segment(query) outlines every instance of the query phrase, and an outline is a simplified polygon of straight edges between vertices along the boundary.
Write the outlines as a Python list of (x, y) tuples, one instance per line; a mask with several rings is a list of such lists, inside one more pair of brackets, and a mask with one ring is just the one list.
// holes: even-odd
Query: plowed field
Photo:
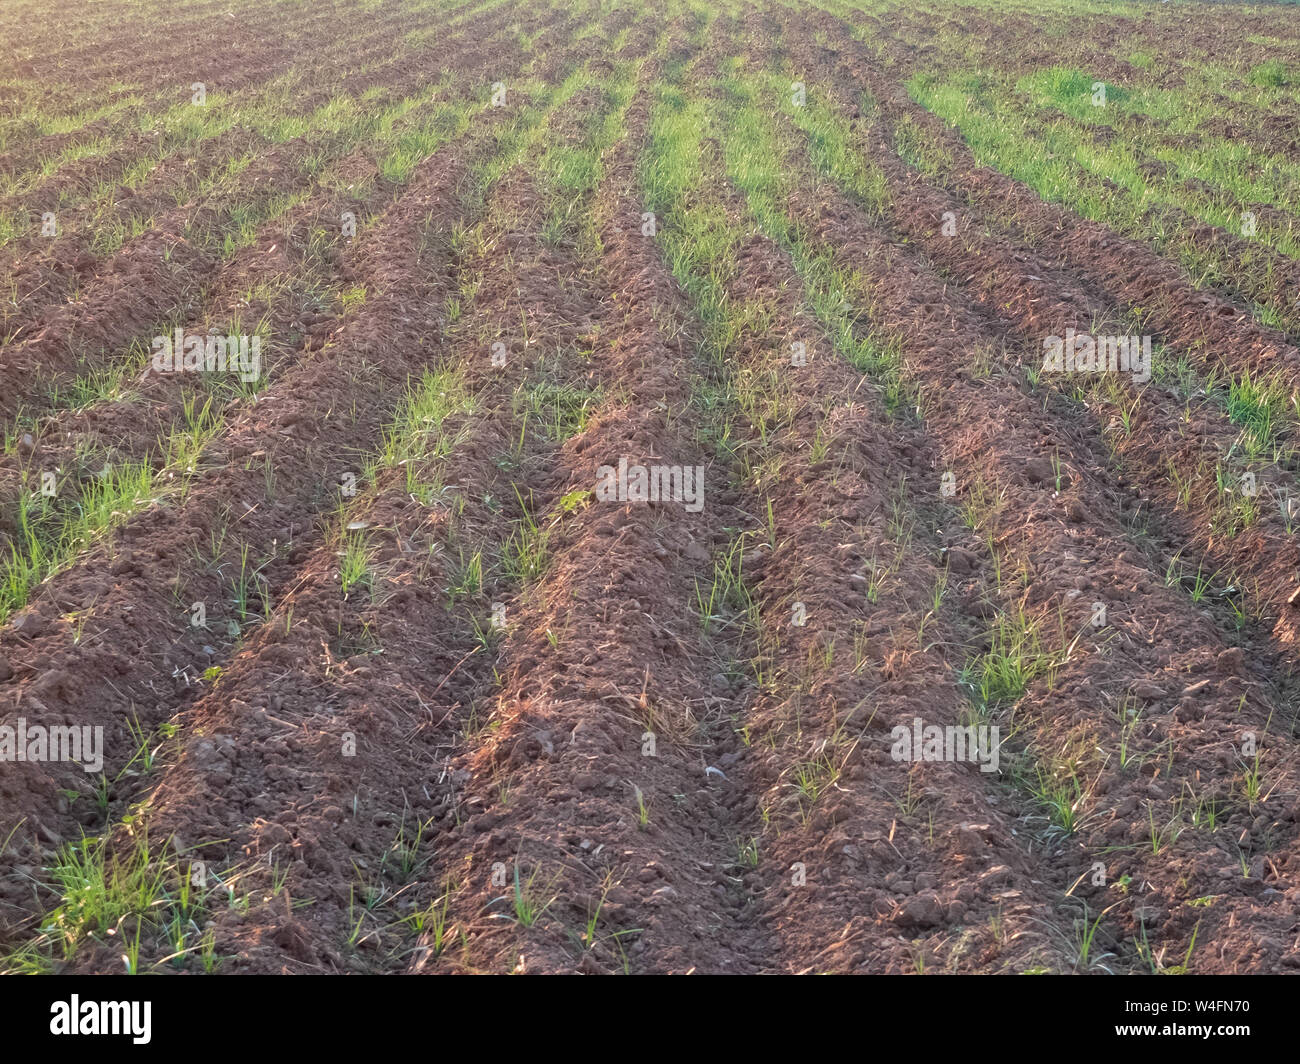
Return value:
[(1300, 22), (1295, 5), (903, 0), (540, 0), (71, 0), (10, 0), (0, 15), (0, 973), (1280, 973), (1300, 967)]

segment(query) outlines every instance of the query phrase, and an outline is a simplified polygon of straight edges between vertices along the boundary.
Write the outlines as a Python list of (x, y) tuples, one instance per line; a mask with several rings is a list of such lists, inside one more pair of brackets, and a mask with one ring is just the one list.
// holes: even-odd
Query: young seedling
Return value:
[(633, 785), (636, 808), (636, 818), (639, 831), (647, 831), (650, 825), (649, 812), (649, 807), (642, 791), (638, 786)]

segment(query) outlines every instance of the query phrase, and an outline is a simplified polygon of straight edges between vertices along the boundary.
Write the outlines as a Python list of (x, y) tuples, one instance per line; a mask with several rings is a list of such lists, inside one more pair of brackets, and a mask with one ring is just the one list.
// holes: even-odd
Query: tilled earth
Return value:
[[(969, 64), (1027, 70), (1053, 64), (1060, 27), (1098, 77), (1152, 77), (1117, 56), (1197, 46), (1247, 68), (1288, 54), (1286, 8), (1136, 4), (1133, 19), (1000, 9), (944, 15), (900, 5), (783, 4), (199, 3), (85, 5), (85, 17), (24, 25), (27, 3), (0, 13), (3, 216), (16, 221), (0, 256), (3, 553), (24, 551), (44, 471), (56, 472), (57, 504), (38, 530), (56, 551), (108, 468), (143, 468), (151, 486), (12, 601), (0, 637), (0, 725), (102, 727), (103, 774), (62, 761), (0, 761), (0, 970), (100, 972), (163, 972), (1279, 972), (1300, 968), (1300, 817), (1295, 730), (1300, 551), (1285, 500), (1300, 467), (1287, 456), (1249, 467), (1266, 489), (1256, 514), (1227, 526), (1214, 471), (1240, 459), (1242, 428), (1210, 394), (1158, 379), (1109, 393), (1035, 376), (1045, 337), (1132, 319), (1196, 379), (1273, 375), (1300, 389), (1300, 340), (1251, 310), (1294, 289), (1295, 260), (1229, 289), (988, 167), (904, 86), (967, 40)], [(241, 392), (154, 370), (138, 354), (175, 327), (263, 335), (264, 379)], [(1001, 765), (895, 758), (896, 731), (926, 725), (997, 724)], [(618, 462), (703, 469), (703, 506), (604, 499), (595, 486)], [(769, 76), (833, 113), (876, 179), (869, 197), (790, 108), (742, 94)], [(173, 443), (199, 403), (208, 410), (201, 448), (179, 465)], [(192, 82), (230, 119), (186, 134)], [(182, 74), (139, 45), (152, 36), (193, 57)], [(1245, 119), (1242, 134), (1284, 152), (1286, 133)], [(359, 135), (334, 114), (387, 113)], [(925, 141), (931, 166), (899, 147), (902, 130)], [(1204, 227), (1224, 255), (1245, 255), (1235, 237)]]

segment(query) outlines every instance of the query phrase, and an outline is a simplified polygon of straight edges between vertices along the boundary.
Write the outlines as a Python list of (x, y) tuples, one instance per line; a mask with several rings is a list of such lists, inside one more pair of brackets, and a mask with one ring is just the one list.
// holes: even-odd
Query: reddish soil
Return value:
[[(1300, 493), (1297, 462), (1244, 457), (1241, 429), (1214, 394), (1168, 379), (1079, 384), (1038, 373), (1044, 335), (1140, 321), (1191, 379), (1273, 373), (1300, 392), (1296, 337), (1257, 324), (1243, 300), (1283, 300), (1296, 265), (1171, 211), (1167, 219), (1261, 274), (1209, 289), (1149, 246), (1082, 218), (977, 162), (957, 133), (910, 99), (906, 77), (951, 61), (1012, 74), (1061, 61), (1047, 30), (1078, 29), (1104, 76), (1176, 87), (1178, 69), (1133, 67), (1125, 56), (1178, 42), (1243, 72), (1280, 52), (1246, 38), (1293, 33), (1275, 10), (1232, 8), (1230, 31), (1155, 8), (1148, 19), (900, 10), (880, 17), (758, 2), (719, 15), (667, 5), (306, 4), (299, 12), (241, 1), (186, 5), (167, 26), (179, 46), (220, 37), (239, 58), (156, 74), (135, 45), (152, 8), (90, 4), (99, 42), (53, 20), (0, 50), (23, 80), (0, 95), (0, 115), (75, 116), (130, 88), (142, 101), (62, 135), (16, 120), (0, 174), (26, 174), (51, 153), (109, 137), (114, 146), (61, 166), (0, 207), (30, 213), (57, 207), (68, 231), (47, 245), (24, 233), (4, 249), (7, 342), (0, 354), (0, 409), (11, 444), (0, 458), (0, 553), (22, 546), (21, 501), (48, 469), (79, 499), (105, 464), (147, 463), (158, 495), (71, 558), (0, 627), (0, 722), (104, 728), (104, 781), (67, 762), (0, 762), (0, 969), (119, 972), (124, 936), (144, 926), (142, 963), (163, 971), (221, 973), (1141, 973), (1185, 962), (1193, 973), (1273, 973), (1300, 969), (1300, 795), (1294, 779), (1300, 545), (1277, 495)], [(132, 167), (183, 80), (256, 104), (282, 75), (296, 75), (296, 115), (343, 97), (360, 109), (398, 105), (448, 75), (436, 102), (483, 103), (401, 181), (381, 177), (382, 152), (320, 131), (274, 143), (237, 125), (190, 159), (179, 144), (112, 213), (151, 224), (101, 260), (91, 253), (92, 195)], [(724, 80), (738, 70), (797, 74), (849, 124), (852, 151), (882, 175), (879, 210), (814, 167), (809, 138), (779, 108), (756, 108), (774, 138), (790, 230), (769, 231), (728, 169), (738, 107)], [(268, 380), (256, 395), (219, 394), (220, 425), (190, 472), (164, 468), (196, 386), (133, 366), (115, 399), (61, 399), (77, 376), (128, 367), (128, 350), (175, 323), (201, 330), (264, 323)], [(166, 883), (166, 899), (109, 927), (81, 926), (69, 951), (40, 930), (64, 900), (56, 870), (85, 836), (123, 868), (143, 851)], [(657, 126), (679, 91), (709, 113), (689, 210), (729, 236), (724, 251), (674, 256), (685, 222), (673, 212), (646, 226)], [(896, 728), (983, 721), (1001, 726), (1000, 766), (895, 757)], [(705, 504), (606, 502), (593, 487), (618, 462), (701, 469)], [(851, 336), (891, 356), (855, 366), (810, 293), (812, 264), (846, 279)], [(1011, 696), (981, 700), (979, 678), (1017, 630), (1042, 652)], [(241, 208), (292, 192), (303, 198), (230, 255), (216, 251)], [(1259, 514), (1237, 522), (1215, 474), (1258, 476)], [(905, 123), (940, 147), (941, 166), (922, 173), (894, 148)], [(410, 396), (433, 379), (447, 405), (398, 435)], [(166, 913), (189, 875), (205, 877), (176, 944)], [(176, 198), (243, 152), (253, 161), (207, 194)], [(510, 102), (492, 107), (484, 89), (500, 80)]]

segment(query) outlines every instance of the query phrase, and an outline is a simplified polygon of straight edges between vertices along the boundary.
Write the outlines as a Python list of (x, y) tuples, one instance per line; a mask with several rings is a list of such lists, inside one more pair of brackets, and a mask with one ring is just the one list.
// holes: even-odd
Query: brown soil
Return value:
[[(1125, 56), (1179, 39), (1244, 71), (1278, 51), (1245, 38), (1291, 32), (1276, 11), (1238, 8), (1200, 23), (1158, 8), (1143, 20), (985, 11), (869, 16), (758, 2), (714, 18), (664, 5), (410, 9), (401, 3), (309, 5), (288, 33), (274, 6), (237, 0), (236, 62), (185, 73), (251, 100), (310, 51), (299, 114), (341, 95), (370, 107), (401, 102), (449, 71), (451, 101), (505, 80), (509, 106), (485, 106), (400, 183), (381, 179), (377, 154), (314, 135), (273, 144), (236, 129), (209, 147), (256, 156), (235, 179), (191, 203), (172, 196), (214, 165), (164, 166), (119, 206), (153, 224), (100, 262), (83, 234), (12, 244), (13, 338), (0, 353), (0, 408), (14, 443), (0, 459), (0, 551), (22, 542), (18, 502), (48, 468), (79, 494), (105, 463), (143, 462), (159, 472), (194, 388), (170, 375), (132, 374), (120, 398), (71, 407), (52, 390), (91, 370), (112, 370), (164, 323), (266, 322), (269, 378), (258, 395), (221, 398), (222, 424), (198, 461), (50, 578), (0, 630), (0, 721), (104, 728), (104, 789), (74, 763), (0, 763), (0, 950), (9, 965), (45, 947), (39, 924), (61, 901), (52, 868), (85, 835), (122, 863), (143, 849), (172, 882), (201, 868), (208, 899), (198, 925), (225, 973), (858, 973), (1145, 972), (1190, 955), (1194, 973), (1284, 972), (1299, 967), (1300, 797), (1294, 779), (1300, 545), (1272, 495), (1300, 494), (1297, 467), (1243, 457), (1242, 431), (1212, 394), (1167, 380), (1079, 385), (1038, 373), (1044, 335), (1140, 321), (1192, 376), (1276, 373), (1300, 391), (1300, 350), (1235, 300), (1293, 284), (1293, 262), (1227, 291), (1198, 287), (1177, 264), (978, 165), (957, 134), (910, 100), (905, 78), (957, 58), (1008, 73), (1061, 61), (1047, 29), (1078, 28), (1107, 78), (1147, 78)], [(175, 89), (130, 46), (151, 9), (109, 4), (95, 16), (102, 44), (54, 22), (0, 49), (28, 83), (0, 99), (3, 115), (22, 115), (48, 81), (47, 114), (76, 114), (120, 81), (145, 101), (66, 135), (16, 129), (0, 173), (21, 173), (47, 153), (129, 130)], [(728, 173), (731, 59), (743, 69), (797, 71), (851, 121), (853, 151), (884, 175), (879, 212), (816, 170), (799, 127), (772, 108), (789, 232), (767, 232)], [(690, 208), (734, 237), (719, 258), (684, 265), (667, 251), (682, 218), (659, 216), (647, 234), (647, 173), (666, 78), (710, 112)], [(981, 714), (1002, 725), (1001, 767), (894, 758), (895, 728), (961, 726)], [(705, 504), (604, 502), (592, 486), (618, 462), (702, 468)], [(124, 137), (110, 151), (60, 167), (14, 203), (27, 211), (74, 199), (128, 168), (143, 142)], [(848, 279), (853, 336), (891, 354), (888, 367), (852, 365), (807, 296), (811, 261)], [(1004, 700), (980, 701), (980, 664), (995, 661), (1017, 623), (1044, 647), (1043, 667)], [(229, 257), (209, 250), (240, 205), (297, 190), (305, 198)], [(450, 413), (426, 417), (402, 461), (377, 460), (413, 390), (442, 379)], [(118, 972), (125, 921), (48, 956), (59, 971)], [(554, 161), (610, 128), (594, 186), (556, 192)], [(226, 34), (228, 2), (188, 5), (169, 27), (181, 44)], [(1215, 484), (1217, 471), (1258, 474), (1261, 512), (1237, 524)], [(918, 126), (946, 155), (935, 173), (914, 169), (893, 148), (902, 123)], [(184, 955), (154, 927), (144, 953), (161, 970), (203, 971), (193, 936)], [(692, 269), (740, 328), (724, 334), (684, 269)], [(1259, 738), (1264, 785), (1252, 793), (1245, 734)], [(1202, 227), (1196, 235), (1253, 264), (1241, 242)], [(356, 238), (334, 235), (343, 210), (358, 218)], [(138, 757), (140, 728), (158, 748), (152, 767)], [(1096, 925), (1092, 963), (1080, 956), (1079, 934)], [(360, 544), (365, 574), (346, 576)]]

